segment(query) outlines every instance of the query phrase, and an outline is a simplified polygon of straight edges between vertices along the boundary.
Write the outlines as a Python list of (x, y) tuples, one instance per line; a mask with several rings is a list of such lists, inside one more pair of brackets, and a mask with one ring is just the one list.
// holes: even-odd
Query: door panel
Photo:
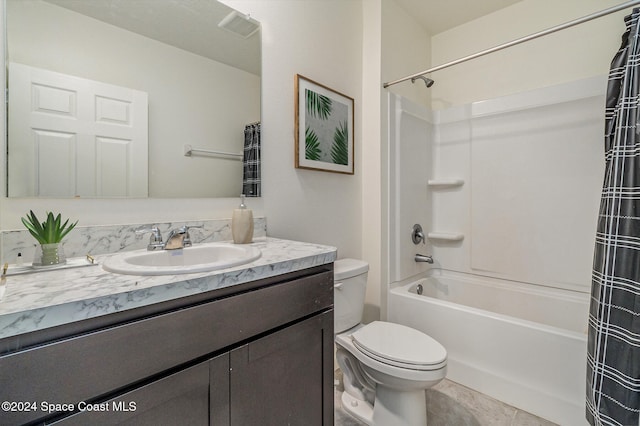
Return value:
[[(9, 70), (9, 153), (8, 158), (9, 196), (93, 196), (146, 197), (148, 193), (148, 95), (143, 92), (15, 63), (11, 63)], [(59, 142), (64, 139), (69, 145), (61, 148)], [(45, 139), (42, 135), (52, 136)]]

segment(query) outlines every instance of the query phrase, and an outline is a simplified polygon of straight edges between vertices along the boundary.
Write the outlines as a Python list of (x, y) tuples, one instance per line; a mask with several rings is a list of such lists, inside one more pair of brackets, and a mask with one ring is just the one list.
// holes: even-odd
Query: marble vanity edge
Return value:
[[(248, 265), (223, 272), (218, 271), (184, 279), (180, 276), (169, 277), (175, 281), (139, 288), (135, 288), (97, 297), (71, 301), (48, 306), (0, 314), (0, 339), (34, 331), (140, 307), (248, 282), (334, 262), (338, 252), (332, 247), (268, 238), (264, 238), (265, 245), (262, 258)], [(303, 254), (297, 257), (286, 254), (285, 250), (299, 251), (301, 247)], [(275, 243), (276, 248), (269, 248), (269, 242)], [(310, 250), (314, 253), (303, 253)], [(117, 278), (117, 274), (109, 274)]]

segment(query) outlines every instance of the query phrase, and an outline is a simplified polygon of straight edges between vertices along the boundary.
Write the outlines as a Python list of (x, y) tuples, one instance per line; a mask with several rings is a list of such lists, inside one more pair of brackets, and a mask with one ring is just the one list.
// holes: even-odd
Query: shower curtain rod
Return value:
[(506, 43), (481, 51), (477, 53), (460, 58), (408, 76), (400, 79), (382, 84), (384, 88), (402, 82), (436, 71), (455, 65), (522, 43), (571, 27), (620, 11), (633, 6), (640, 5), (640, 0), (633, 0), (612, 7), (565, 23), (521, 38), (516, 39)]

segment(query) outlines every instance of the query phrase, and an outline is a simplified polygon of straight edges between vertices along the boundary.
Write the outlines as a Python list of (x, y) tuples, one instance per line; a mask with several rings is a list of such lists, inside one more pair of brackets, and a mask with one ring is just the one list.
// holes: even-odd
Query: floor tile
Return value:
[[(428, 420), (429, 426), (558, 426), (553, 423), (517, 409), (485, 395), (446, 379), (426, 392)], [(342, 376), (338, 371), (336, 375), (337, 385), (334, 393), (335, 413), (335, 426), (365, 426), (363, 423), (352, 417), (343, 410), (341, 402), (342, 387), (340, 381)]]

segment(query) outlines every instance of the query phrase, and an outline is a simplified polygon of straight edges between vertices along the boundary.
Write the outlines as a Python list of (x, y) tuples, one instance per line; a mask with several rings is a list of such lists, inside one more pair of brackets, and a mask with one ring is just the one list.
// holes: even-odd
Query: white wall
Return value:
[(363, 121), (362, 132), (363, 136), (362, 167), (363, 178), (362, 183), (362, 258), (367, 260), (370, 266), (363, 321), (369, 322), (380, 318), (385, 296), (381, 284), (384, 273), (383, 253), (386, 246), (382, 224), (385, 202), (381, 185), (384, 172), (382, 165), (384, 137), (380, 125), (367, 125), (371, 123), (381, 123), (381, 93), (380, 86), (382, 67), (381, 45), (382, 35), (381, 25), (383, 13), (382, 0), (363, 1), (363, 86), (362, 105)]
[(7, 4), (8, 18), (9, 61), (15, 62), (89, 79), (143, 91), (149, 94), (149, 194), (153, 197), (231, 197), (241, 193), (242, 166), (240, 161), (211, 157), (184, 157), (183, 144), (190, 144), (195, 147), (242, 153), (244, 125), (260, 120), (260, 77), (255, 75), (136, 34), (42, 1), (12, 2)]
[[(375, 229), (381, 229), (380, 260), (380, 280), (369, 282), (368, 293), (374, 289), (379, 296), (382, 318), (386, 318), (386, 307), (387, 285), (391, 282), (389, 258), (395, 254), (390, 252), (392, 247), (391, 240), (394, 223), (390, 223), (390, 202), (396, 194), (388, 186), (390, 169), (388, 99), (389, 92), (401, 95), (416, 104), (426, 106), (430, 103), (431, 93), (420, 80), (415, 85), (408, 82), (396, 85), (384, 90), (381, 84), (431, 67), (431, 38), (427, 31), (405, 10), (393, 0), (382, 0), (381, 39), (381, 73), (375, 88), (366, 88), (380, 95), (379, 109), (380, 131), (380, 172), (375, 176), (382, 188), (377, 189), (380, 194), (381, 209), (380, 224), (377, 228), (370, 228), (364, 232), (371, 232)], [(403, 229), (401, 233), (409, 239), (410, 229)], [(376, 167), (372, 161), (371, 167)]]
[[(431, 36), (411, 15), (393, 0), (383, 0), (382, 38), (382, 58), (383, 82), (394, 80), (429, 68), (431, 64)], [(389, 91), (400, 95), (414, 103), (427, 106), (430, 104), (432, 91), (426, 87), (422, 81), (418, 81), (414, 84), (408, 81), (383, 89), (385, 94)]]
[[(436, 82), (432, 88), (433, 108), (439, 109), (575, 80), (606, 74), (611, 60), (620, 43), (620, 38), (624, 30), (623, 17), (632, 9), (627, 9), (592, 21), (433, 73), (433, 77)], [(618, 0), (524, 0), (511, 6), (432, 37), (432, 65), (436, 66), (587, 15), (620, 4)]]
[[(340, 257), (362, 257), (362, 179), (363, 173), (362, 150), (362, 1), (324, 0), (320, 1), (254, 0), (225, 0), (226, 4), (252, 16), (262, 23), (263, 51), (263, 152), (264, 210), (268, 220), (268, 231), (270, 235), (331, 245), (338, 247)], [(346, 175), (294, 168), (294, 78), (297, 73), (353, 98), (355, 102), (355, 175)]]
[[(279, 49), (273, 51), (273, 61), (265, 46), (263, 70), (265, 81), (278, 81), (274, 88), (265, 87), (263, 102), (283, 103), (284, 109), (263, 108), (263, 117), (272, 116), (275, 128), (265, 125), (265, 138), (278, 144), (265, 149), (265, 162), (270, 171), (265, 174), (275, 189), (265, 192), (265, 209), (271, 234), (293, 238), (311, 238), (316, 241), (339, 246), (339, 257), (359, 257), (369, 262), (370, 268), (364, 319), (370, 321), (381, 316), (380, 306), (385, 306), (387, 271), (386, 199), (387, 195), (386, 90), (382, 88), (381, 82), (429, 65), (430, 39), (426, 31), (392, 0), (369, 0), (362, 2), (356, 0), (270, 1), (224, 0), (227, 4), (253, 16), (262, 22), (265, 43), (278, 43)], [(299, 73), (353, 97), (356, 101), (356, 176), (349, 177), (292, 169), (293, 155), (292, 109), (288, 114), (286, 109), (293, 106), (292, 80), (295, 73)], [(424, 88), (396, 88), (421, 103), (428, 104), (429, 92)], [(327, 35), (327, 43), (307, 49), (307, 39), (295, 36), (314, 32)], [(331, 32), (327, 32), (325, 22), (331, 22)]]
[[(385, 315), (380, 309), (386, 305), (387, 259), (386, 208), (387, 204), (387, 90), (382, 88), (381, 82), (429, 65), (430, 41), (428, 34), (412, 17), (392, 0), (350, 0), (270, 1), (224, 0), (226, 4), (251, 15), (262, 22), (265, 47), (263, 53), (263, 82), (278, 81), (275, 87), (265, 87), (263, 94), (263, 117), (265, 124), (272, 115), (275, 128), (264, 124), (265, 139), (277, 141), (277, 145), (265, 149), (264, 158), (268, 168), (264, 175), (272, 190), (265, 191), (265, 209), (270, 234), (291, 238), (305, 239), (339, 246), (339, 257), (357, 257), (369, 262), (370, 267), (364, 318), (367, 322)], [(293, 169), (293, 139), (292, 116), (293, 99), (292, 80), (297, 72), (355, 98), (356, 116), (356, 175), (352, 177)], [(429, 92), (424, 88), (398, 87), (399, 91), (424, 105), (429, 102)], [(326, 35), (326, 44), (313, 43), (313, 49), (308, 49), (308, 40), (301, 35), (315, 33)], [(284, 103), (284, 109), (266, 108), (267, 102)], [(277, 42), (280, 47), (269, 54), (266, 45)], [(326, 22), (331, 22), (331, 31), (326, 30)]]

